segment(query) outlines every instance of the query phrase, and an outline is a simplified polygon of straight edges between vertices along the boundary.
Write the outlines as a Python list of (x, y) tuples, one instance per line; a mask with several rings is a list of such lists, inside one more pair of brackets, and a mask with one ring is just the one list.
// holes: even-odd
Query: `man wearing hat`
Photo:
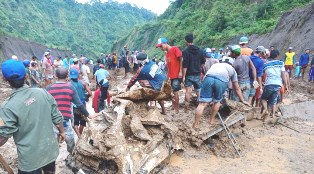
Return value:
[(192, 86), (194, 87), (194, 90), (196, 90), (197, 98), (199, 97), (199, 93), (201, 86), (201, 80), (200, 78), (202, 66), (205, 64), (205, 59), (201, 50), (201, 49), (193, 44), (194, 37), (193, 34), (189, 34), (185, 36), (186, 46), (187, 46), (183, 51), (182, 53), (183, 57), (183, 70), (182, 75), (184, 84), (186, 89), (185, 98), (185, 111), (187, 111), (188, 110), (191, 98)]
[(248, 41), (249, 41), (247, 37), (244, 36), (240, 38), (239, 43), (239, 44), (241, 48), (241, 55), (251, 56), (251, 55), (253, 51), (252, 49), (248, 47)]
[(287, 52), (286, 52), (284, 57), (283, 60), (285, 66), (285, 70), (289, 73), (289, 78), (291, 78), (293, 67), (294, 66), (296, 61), (295, 58), (295, 52), (292, 51), (293, 48), (291, 47), (289, 47)]
[(178, 91), (181, 90), (182, 74), (182, 62), (183, 62), (182, 58), (182, 54), (179, 48), (175, 46), (171, 46), (166, 42), (168, 42), (166, 38), (159, 38), (157, 42), (156, 48), (160, 48), (162, 51), (166, 51), (166, 55), (165, 55), (167, 67), (168, 69), (167, 74), (167, 78), (171, 80), (171, 86), (174, 94), (174, 98), (172, 100), (172, 106), (176, 113), (179, 113), (179, 95)]
[[(249, 56), (243, 55), (241, 55), (241, 48), (237, 45), (232, 45), (229, 50), (231, 51), (230, 57), (234, 58), (235, 59), (233, 65), (233, 66), (237, 73), (238, 78), (238, 82), (243, 95), (245, 101), (248, 101), (248, 99), (250, 91), (250, 80), (249, 71), (251, 68), (252, 72), (252, 76), (253, 82), (257, 83), (256, 80), (256, 70)], [(233, 100), (238, 101), (239, 101), (239, 99), (235, 93), (233, 91), (232, 98)]]
[[(155, 90), (160, 91), (162, 87), (164, 82), (166, 81), (166, 77), (162, 70), (160, 69), (156, 63), (148, 59), (148, 57), (146, 53), (140, 53), (136, 56), (137, 60), (140, 65), (139, 69), (138, 69), (136, 74), (132, 77), (127, 86), (127, 91), (138, 81), (142, 87), (151, 88)], [(161, 113), (165, 115), (166, 113), (163, 100), (159, 100), (158, 102), (160, 105), (162, 109)]]
[(43, 70), (45, 78), (45, 87), (46, 87), (50, 84), (51, 84), (53, 77), (54, 73), (52, 72), (54, 72), (53, 67), (53, 61), (52, 63), (50, 52), (45, 52), (44, 55), (44, 57), (42, 65)]
[[(92, 92), (89, 87), (87, 83), (78, 79), (79, 77), (79, 73), (77, 69), (73, 68), (71, 68), (69, 73), (70, 73), (71, 84), (76, 90), (81, 102), (82, 102), (85, 107), (86, 107), (86, 102), (88, 99), (88, 97), (92, 95)], [(79, 108), (74, 105), (73, 109), (74, 119), (74, 130), (76, 133), (78, 137), (80, 137), (83, 131), (84, 127), (86, 127), (86, 121), (83, 116), (81, 112), (80, 113)], [(86, 92), (88, 92), (88, 96), (86, 96)]]
[(217, 63), (212, 65), (210, 69), (207, 72), (202, 85), (200, 92), (199, 103), (196, 109), (195, 116), (195, 120), (192, 126), (194, 129), (198, 129), (200, 120), (202, 115), (205, 108), (209, 103), (213, 102), (209, 123), (213, 125), (218, 124), (215, 120), (215, 117), (219, 109), (221, 104), (220, 102), (223, 98), (224, 93), (226, 92), (229, 81), (231, 81), (234, 90), (240, 99), (244, 104), (249, 104), (244, 101), (241, 90), (238, 83), (237, 74), (235, 70), (232, 66), (233, 62), (233, 58), (227, 57), (223, 57), (222, 63)]
[(53, 97), (43, 89), (39, 88), (30, 88), (23, 83), (26, 75), (23, 63), (15, 60), (7, 60), (2, 65), (2, 73), (5, 79), (13, 89), (12, 93), (9, 98), (3, 102), (0, 108), (0, 146), (6, 143), (7, 139), (13, 136), (14, 141), (16, 145), (18, 154), (18, 173), (41, 173), (42, 171), (45, 173), (55, 173), (55, 162), (59, 153), (59, 149), (58, 142), (53, 130), (53, 125), (56, 125), (59, 131), (59, 137), (62, 142), (65, 137), (63, 127), (63, 118)]
[(254, 80), (252, 69), (249, 69), (250, 83), (251, 86), (249, 95), (248, 102), (250, 105), (254, 103), (253, 98), (255, 96), (256, 103), (256, 107), (260, 106), (259, 105), (259, 99), (260, 95), (262, 92), (262, 85), (263, 67), (264, 63), (262, 59), (262, 58), (266, 56), (266, 48), (265, 50), (264, 46), (258, 46), (255, 51), (254, 54), (255, 55), (250, 56), (250, 58), (256, 70), (257, 82), (255, 81)]
[(205, 48), (204, 51), (205, 58), (206, 60), (205, 64), (202, 68), (202, 72), (204, 76), (211, 67), (213, 64), (218, 63), (220, 62), (218, 60), (213, 58), (212, 56), (211, 58), (211, 49), (209, 48)]
[(223, 48), (219, 48), (218, 56), (218, 60), (221, 60), (224, 55), (223, 50)]

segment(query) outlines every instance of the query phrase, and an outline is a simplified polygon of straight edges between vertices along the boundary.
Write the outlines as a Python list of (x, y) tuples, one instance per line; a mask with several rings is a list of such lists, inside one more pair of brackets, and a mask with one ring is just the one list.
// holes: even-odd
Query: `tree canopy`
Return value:
[(43, 44), (51, 48), (55, 48), (71, 50), (78, 54), (93, 55), (110, 51), (114, 42), (134, 28), (134, 26), (143, 24), (154, 19), (156, 15), (150, 11), (142, 8), (135, 7), (127, 3), (121, 4), (111, 0), (107, 2), (103, 3), (99, 0), (92, 0), (88, 3), (84, 4), (79, 3), (74, 0), (2, 0), (0, 3), (0, 34), (4, 34), (32, 41)]

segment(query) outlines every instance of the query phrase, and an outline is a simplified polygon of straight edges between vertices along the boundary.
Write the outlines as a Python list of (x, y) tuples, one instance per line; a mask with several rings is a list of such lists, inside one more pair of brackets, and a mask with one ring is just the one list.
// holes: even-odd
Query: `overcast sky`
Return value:
[[(167, 8), (169, 5), (169, 0), (114, 0), (122, 3), (127, 2), (131, 4), (135, 4), (139, 7), (142, 7), (152, 11), (153, 12), (159, 15), (163, 13)], [(91, 0), (75, 0), (78, 2), (85, 3), (85, 2), (89, 2)], [(101, 0), (104, 1), (108, 1), (106, 0)]]

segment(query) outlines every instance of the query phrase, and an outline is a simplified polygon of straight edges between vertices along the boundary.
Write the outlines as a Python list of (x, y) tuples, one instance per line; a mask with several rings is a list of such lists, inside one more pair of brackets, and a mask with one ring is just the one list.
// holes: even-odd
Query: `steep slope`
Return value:
[(184, 36), (188, 33), (193, 33), (196, 37), (195, 44), (200, 45), (202, 47), (220, 47), (229, 43), (233, 38), (241, 35), (264, 34), (272, 31), (277, 24), (283, 12), (314, 2), (313, 0), (228, 0), (195, 0), (191, 1), (187, 0), (175, 0), (170, 6), (163, 15), (160, 16), (157, 21), (134, 29), (129, 36), (116, 43), (113, 48), (113, 50), (119, 49), (125, 44), (130, 45), (131, 49), (148, 49), (150, 54), (161, 54), (159, 50), (153, 49), (154, 46), (158, 37), (167, 37), (171, 44), (172, 44), (184, 47)]
[[(0, 60), (4, 60), (11, 57), (12, 55), (16, 55), (20, 60), (26, 59), (30, 59), (32, 56), (36, 56), (40, 59), (43, 54), (43, 53), (49, 48), (45, 46), (37, 43), (24, 40), (8, 36), (0, 36)], [(66, 55), (70, 57), (72, 54), (72, 52), (68, 50), (68, 51), (56, 49), (51, 49), (52, 52), (51, 52), (54, 57), (58, 56), (62, 56), (62, 57), (66, 56)]]
[(127, 3), (121, 4), (111, 1), (102, 4), (100, 0), (92, 0), (87, 4), (82, 4), (78, 3), (73, 0), (4, 0), (0, 2), (0, 36), (2, 34), (13, 36), (46, 45), (51, 48), (71, 49), (78, 54), (97, 54), (101, 52), (106, 52), (111, 49), (113, 42), (133, 28), (135, 26), (152, 20), (156, 15), (147, 10), (134, 7)]
[(253, 35), (249, 38), (251, 41), (250, 46), (255, 47), (259, 45), (265, 45), (266, 47), (275, 46), (275, 48), (281, 50), (282, 56), (289, 46), (294, 47), (294, 51), (296, 51), (298, 58), (304, 51), (304, 49), (310, 49), (314, 51), (314, 3), (309, 5), (305, 8), (301, 8), (293, 10), (294, 11), (284, 13), (275, 29), (270, 33), (262, 35)]

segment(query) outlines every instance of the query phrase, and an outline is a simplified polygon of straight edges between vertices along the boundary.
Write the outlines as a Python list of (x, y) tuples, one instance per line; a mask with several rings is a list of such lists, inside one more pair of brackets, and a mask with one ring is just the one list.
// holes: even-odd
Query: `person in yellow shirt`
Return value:
[(241, 37), (239, 43), (239, 44), (241, 48), (241, 55), (251, 56), (253, 52), (253, 51), (252, 49), (248, 47), (248, 38), (246, 37)]
[(284, 57), (283, 60), (285, 66), (285, 70), (289, 73), (289, 77), (291, 78), (291, 74), (292, 74), (293, 67), (296, 61), (295, 58), (295, 52), (292, 51), (292, 49), (294, 48), (290, 47), (288, 48), (288, 52), (286, 52)]

